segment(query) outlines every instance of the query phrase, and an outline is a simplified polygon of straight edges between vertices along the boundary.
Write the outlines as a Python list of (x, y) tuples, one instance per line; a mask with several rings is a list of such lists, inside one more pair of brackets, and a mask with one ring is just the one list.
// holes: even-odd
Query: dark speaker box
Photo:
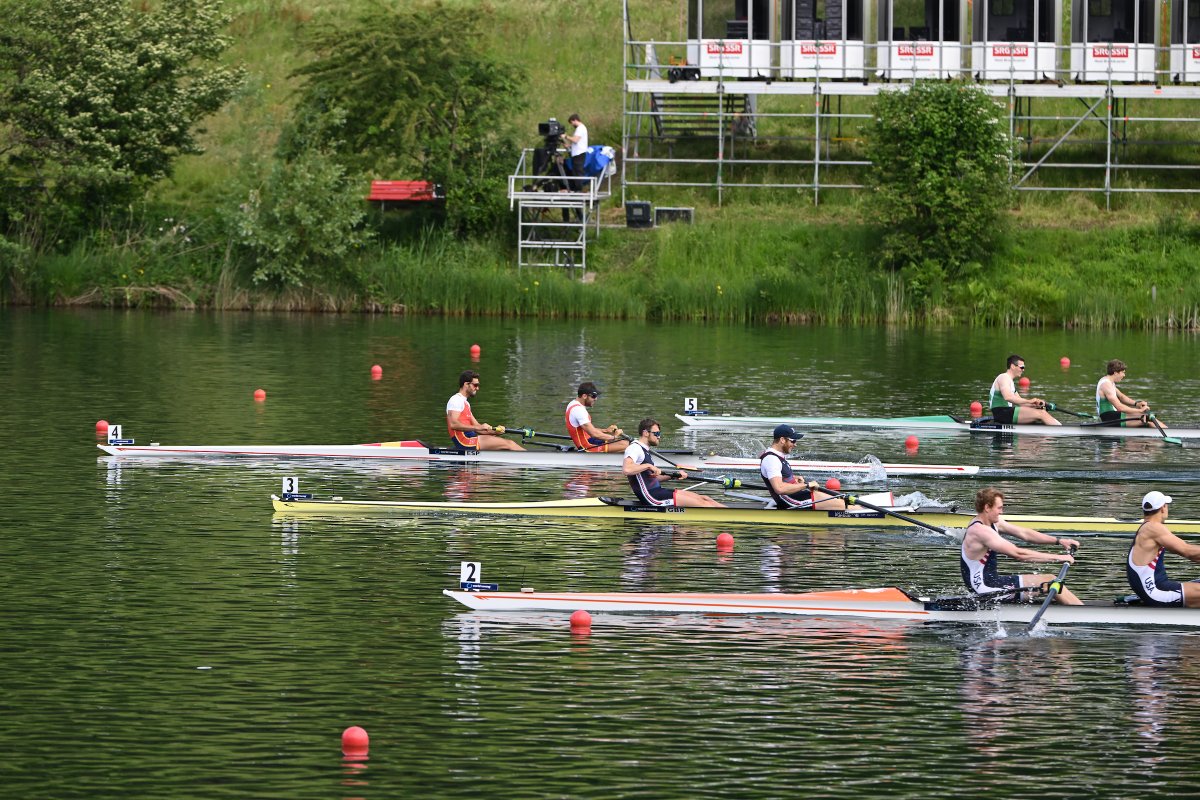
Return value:
[(626, 222), (628, 228), (649, 228), (653, 227), (653, 221), (651, 213), (651, 203), (647, 201), (628, 201), (625, 206), (626, 212)]

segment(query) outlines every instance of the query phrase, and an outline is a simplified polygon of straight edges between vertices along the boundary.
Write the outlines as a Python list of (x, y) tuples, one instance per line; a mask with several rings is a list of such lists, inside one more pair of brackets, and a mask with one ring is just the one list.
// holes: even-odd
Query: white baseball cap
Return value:
[(1172, 502), (1172, 498), (1159, 491), (1151, 491), (1145, 495), (1142, 501), (1142, 508), (1144, 512), (1150, 512), (1155, 511)]

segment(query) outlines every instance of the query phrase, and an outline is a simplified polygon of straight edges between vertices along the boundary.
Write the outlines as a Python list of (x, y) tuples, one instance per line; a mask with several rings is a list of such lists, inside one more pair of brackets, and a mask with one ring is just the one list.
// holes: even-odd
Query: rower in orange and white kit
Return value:
[(459, 389), (448, 401), (446, 407), (446, 420), (447, 428), (453, 447), (459, 450), (510, 450), (521, 451), (525, 449), (514, 441), (502, 438), (497, 429), (474, 418), (469, 401), (479, 391), (480, 385), (479, 374), (472, 370), (466, 370), (459, 375)]
[(571, 401), (567, 406), (565, 414), (566, 428), (577, 449), (581, 451), (601, 453), (622, 453), (630, 443), (622, 437), (623, 432), (616, 424), (600, 429), (592, 422), (589, 410), (601, 393), (593, 382), (584, 382), (578, 386), (576, 399)]

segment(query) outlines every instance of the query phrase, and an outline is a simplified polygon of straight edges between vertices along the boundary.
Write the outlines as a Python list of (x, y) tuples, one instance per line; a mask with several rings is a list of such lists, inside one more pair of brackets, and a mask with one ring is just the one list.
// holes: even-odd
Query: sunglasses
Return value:
[(587, 395), (594, 399), (598, 398), (599, 394), (599, 392), (592, 392)]
[(469, 385), (476, 389), (480, 388), (480, 384), (478, 382), (474, 382)]
[(659, 431), (649, 431), (650, 435), (661, 438), (663, 432)]
[(1019, 365), (1017, 365), (1017, 368), (1020, 370), (1025, 370), (1026, 368), (1027, 367), (1023, 364)]

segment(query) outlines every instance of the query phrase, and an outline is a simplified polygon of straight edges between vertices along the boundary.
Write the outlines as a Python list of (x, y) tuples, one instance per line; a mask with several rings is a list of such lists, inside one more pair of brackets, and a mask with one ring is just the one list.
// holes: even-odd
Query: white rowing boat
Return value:
[[(623, 461), (622, 454), (548, 450), (461, 452), (431, 447), (417, 440), (351, 445), (283, 445), (209, 446), (123, 445), (97, 444), (108, 455), (124, 458), (193, 459), (204, 458), (250, 458), (371, 460), (490, 465), (541, 468), (620, 469)], [(978, 474), (980, 467), (972, 465), (953, 465), (802, 460), (794, 459), (789, 462), (797, 474), (870, 474), (882, 467), (887, 476), (968, 477)], [(700, 457), (690, 453), (667, 454), (685, 470), (726, 471), (758, 471), (759, 459), (716, 455)]]
[[(853, 511), (780, 510), (766, 507), (766, 503), (724, 507), (651, 507), (629, 501), (606, 497), (530, 502), (464, 502), (321, 499), (271, 495), (274, 511), (281, 514), (334, 516), (399, 515), (411, 516), (449, 514), (476, 516), (619, 519), (660, 524), (750, 524), (772, 526), (853, 529), (908, 528), (931, 526), (944, 529), (964, 529), (974, 515), (946, 510), (924, 510), (907, 506), (892, 506), (890, 493), (862, 495), (863, 501), (887, 508), (893, 515), (871, 510)], [(1079, 517), (1013, 514), (1003, 517), (1009, 522), (1043, 531), (1135, 533), (1141, 521), (1101, 517)], [(1200, 533), (1200, 520), (1170, 519), (1169, 524), (1173, 532), (1183, 535)], [(914, 524), (895, 514), (900, 514), (918, 521)]]
[[(895, 587), (787, 594), (667, 593), (617, 592), (606, 593), (521, 591), (517, 592), (442, 590), (445, 595), (474, 610), (489, 612), (561, 612), (568, 615), (578, 610), (600, 613), (631, 613), (735, 615), (793, 615), (822, 618), (863, 618), (931, 622), (1028, 624), (1040, 605), (979, 603), (975, 598), (928, 598), (913, 596)], [(1071, 606), (1052, 604), (1042, 617), (1047, 624), (1200, 627), (1200, 609), (1151, 607), (1138, 604), (1111, 602)]]
[[(948, 415), (884, 418), (805, 417), (796, 415), (760, 416), (739, 416), (708, 414), (675, 414), (687, 427), (704, 429), (753, 429), (769, 433), (775, 425), (788, 424), (798, 429), (887, 429), (985, 434), (1027, 434), (1043, 436), (1076, 436), (1118, 438), (1164, 438), (1164, 434), (1154, 427), (1125, 427), (1090, 423), (1055, 426), (1022, 424), (1008, 425), (992, 422), (973, 423)], [(1200, 439), (1200, 428), (1168, 428), (1165, 435), (1175, 439)]]

